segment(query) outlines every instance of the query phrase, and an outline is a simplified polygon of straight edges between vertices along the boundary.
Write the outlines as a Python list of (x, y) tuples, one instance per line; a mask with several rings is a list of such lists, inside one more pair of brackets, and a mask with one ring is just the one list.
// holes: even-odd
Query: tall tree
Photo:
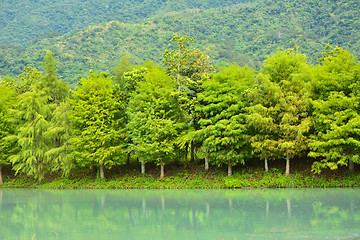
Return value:
[(16, 93), (13, 89), (9, 88), (7, 82), (0, 81), (0, 86), (0, 184), (3, 184), (2, 171), (2, 166), (10, 164), (8, 157), (16, 152), (16, 147), (12, 141), (8, 141), (6, 138), (14, 134), (16, 129), (14, 121), (14, 117), (13, 117), (11, 112), (11, 108), (15, 105)]
[(124, 84), (125, 83), (124, 74), (133, 70), (134, 68), (134, 67), (131, 63), (128, 55), (126, 54), (122, 56), (119, 63), (114, 67), (114, 81), (122, 87)]
[(161, 166), (160, 178), (163, 178), (165, 174), (164, 169), (165, 164), (173, 158), (174, 154), (174, 142), (180, 131), (183, 126), (182, 115), (177, 101), (174, 96), (175, 86), (173, 82), (166, 72), (159, 68), (154, 68), (145, 75), (145, 81), (139, 83), (139, 88), (130, 100), (127, 112), (129, 117), (129, 121), (128, 125), (129, 133), (133, 143), (133, 149), (138, 157), (143, 161), (150, 162), (154, 162)]
[(47, 51), (42, 64), (45, 71), (41, 79), (38, 84), (39, 87), (49, 95), (49, 103), (52, 111), (51, 118), (49, 121), (49, 128), (45, 135), (48, 139), (48, 145), (49, 149), (46, 153), (46, 157), (52, 162), (51, 167), (52, 171), (61, 171), (63, 175), (68, 175), (73, 165), (71, 154), (69, 150), (70, 126), (69, 119), (70, 107), (64, 102), (69, 92), (69, 85), (58, 77), (57, 73), (58, 71), (58, 63), (53, 56), (52, 51)]
[(201, 115), (199, 122), (201, 126), (200, 134), (204, 140), (204, 144), (210, 159), (214, 164), (221, 165), (226, 164), (228, 167), (228, 176), (232, 176), (232, 167), (238, 163), (244, 164), (246, 159), (251, 153), (247, 130), (245, 123), (245, 109), (248, 105), (249, 101), (247, 100), (246, 91), (254, 84), (253, 71), (246, 67), (242, 68), (237, 65), (232, 66), (221, 69), (219, 73), (215, 74), (214, 78), (203, 83), (204, 91), (198, 95), (200, 103), (198, 109)]
[(51, 51), (47, 51), (43, 61), (42, 65), (45, 71), (43, 76), (39, 82), (39, 88), (44, 90), (50, 97), (50, 99), (49, 99), (51, 103), (55, 103), (54, 107), (55, 107), (61, 102), (65, 101), (65, 99), (68, 95), (69, 89), (69, 87), (67, 83), (58, 78), (57, 74), (58, 70), (57, 62), (53, 56), (52, 52)]
[(315, 123), (315, 131), (310, 146), (311, 151), (308, 155), (317, 159), (322, 158), (320, 161), (316, 161), (313, 165), (313, 172), (320, 173), (322, 168), (337, 169), (339, 165), (348, 165), (350, 171), (354, 171), (354, 167), (353, 162), (360, 163), (360, 153), (359, 149), (360, 145), (360, 113), (359, 109), (360, 101), (360, 84), (360, 64), (356, 62), (356, 58), (346, 50), (337, 47), (333, 49), (328, 44), (327, 49), (320, 61), (320, 65), (315, 68), (316, 77), (312, 83), (313, 114)]
[[(274, 153), (286, 159), (286, 167), (285, 174), (290, 175), (290, 160), (306, 150), (308, 138), (307, 134), (310, 128), (312, 121), (308, 114), (309, 108), (309, 101), (306, 84), (310, 81), (311, 75), (309, 75), (310, 69), (306, 62), (306, 57), (302, 54), (295, 53), (293, 49), (285, 51), (279, 51), (274, 55), (266, 60), (261, 71), (255, 97), (259, 98), (252, 107), (249, 108), (250, 115), (248, 119), (248, 123), (255, 128), (259, 135), (253, 138), (253, 143), (265, 159), (270, 153)], [(258, 148), (263, 146), (263, 151)]]
[[(176, 79), (178, 92), (178, 99), (185, 114), (189, 127), (180, 139), (180, 145), (185, 146), (185, 151), (188, 152), (187, 147), (191, 145), (191, 161), (194, 161), (195, 155), (195, 146), (196, 144), (193, 132), (199, 130), (198, 117), (195, 110), (195, 106), (197, 103), (198, 94), (202, 91), (202, 82), (209, 78), (210, 74), (215, 73), (215, 68), (211, 65), (210, 56), (198, 49), (190, 49), (189, 44), (194, 40), (187, 36), (183, 36), (175, 35), (171, 41), (176, 43), (176, 47), (172, 50), (166, 50), (164, 53), (164, 59), (163, 61), (167, 68), (167, 71)], [(184, 141), (190, 140), (190, 144)]]
[(55, 131), (56, 127), (60, 128), (65, 126), (55, 125), (61, 123), (55, 119), (51, 124), (53, 112), (61, 102), (64, 102), (69, 90), (68, 84), (57, 78), (57, 63), (50, 51), (48, 51), (42, 64), (45, 70), (44, 75), (35, 68), (27, 67), (19, 77), (20, 81), (17, 86), (20, 93), (18, 111), (19, 126), (17, 134), (14, 138), (16, 139), (20, 149), (19, 153), (12, 155), (11, 160), (14, 168), (17, 172), (23, 172), (33, 176), (41, 182), (47, 172), (56, 171), (60, 169), (65, 170), (63, 163), (68, 159), (62, 159), (59, 154), (56, 158), (53, 154), (47, 153), (53, 153), (64, 144), (61, 140), (64, 133)]
[(71, 109), (70, 105), (66, 102), (62, 102), (52, 113), (52, 117), (49, 123), (50, 124), (48, 129), (45, 133), (45, 136), (49, 139), (48, 143), (49, 149), (45, 154), (45, 156), (50, 163), (51, 161), (52, 171), (56, 172), (61, 171), (63, 176), (68, 176), (72, 168), (74, 167), (73, 156), (71, 149), (70, 141), (71, 135), (71, 125), (70, 121)]
[(95, 166), (99, 167), (100, 177), (104, 179), (104, 168), (110, 168), (115, 165), (124, 163), (124, 146), (126, 134), (125, 131), (125, 115), (123, 98), (121, 94), (117, 89), (111, 77), (106, 73), (92, 73), (86, 78), (82, 78), (80, 82), (80, 86), (76, 88), (70, 101), (70, 104), (73, 109), (72, 116), (72, 121), (74, 128), (71, 142), (74, 146), (74, 155), (79, 164), (83, 166)]
[(35, 86), (31, 86), (30, 90), (20, 95), (19, 98), (17, 117), (20, 121), (17, 135), (15, 137), (19, 146), (19, 152), (11, 156), (10, 160), (16, 173), (22, 172), (35, 178), (40, 182), (44, 179), (45, 175), (49, 170), (50, 165), (44, 154), (48, 149), (48, 145), (44, 133), (48, 130), (49, 124), (48, 120), (51, 114), (51, 111), (48, 104), (49, 96), (44, 92), (40, 90)]
[[(126, 72), (122, 72), (121, 78), (117, 79), (119, 80), (118, 85), (123, 95), (126, 106), (124, 107), (127, 109), (129, 101), (132, 96), (136, 91), (138, 89), (139, 83), (145, 81), (145, 76), (150, 70), (153, 66), (153, 62), (145, 62), (143, 65), (132, 67), (132, 70)], [(127, 138), (128, 142), (126, 147), (128, 156), (127, 159), (127, 163), (129, 166), (130, 162), (130, 158), (133, 151), (131, 147), (132, 143), (131, 138)], [(141, 166), (141, 170), (142, 174), (145, 174), (145, 163), (146, 162), (141, 159), (140, 160)], [(126, 122), (127, 124), (129, 120), (127, 117)], [(127, 70), (123, 67), (123, 71)]]

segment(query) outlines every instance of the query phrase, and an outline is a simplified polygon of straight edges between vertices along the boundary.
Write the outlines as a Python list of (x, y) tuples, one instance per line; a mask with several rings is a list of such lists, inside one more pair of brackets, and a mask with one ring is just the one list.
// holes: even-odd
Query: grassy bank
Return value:
[(53, 189), (190, 189), (223, 188), (318, 188), (341, 187), (360, 187), (360, 172), (350, 173), (346, 170), (330, 171), (326, 171), (319, 175), (315, 175), (306, 169), (295, 171), (289, 176), (285, 176), (283, 169), (273, 168), (267, 173), (260, 168), (239, 169), (229, 178), (223, 169), (213, 169), (208, 172), (204, 171), (200, 167), (192, 170), (176, 169), (168, 171), (167, 176), (163, 179), (158, 178), (158, 173), (156, 169), (149, 170), (148, 174), (142, 175), (135, 169), (132, 171), (123, 171), (117, 169), (107, 173), (108, 179), (99, 179), (93, 171), (83, 170), (79, 170), (67, 178), (62, 178), (58, 176), (51, 176), (42, 182), (39, 183), (30, 177), (24, 176), (6, 176), (4, 183), (0, 188), (30, 188)]

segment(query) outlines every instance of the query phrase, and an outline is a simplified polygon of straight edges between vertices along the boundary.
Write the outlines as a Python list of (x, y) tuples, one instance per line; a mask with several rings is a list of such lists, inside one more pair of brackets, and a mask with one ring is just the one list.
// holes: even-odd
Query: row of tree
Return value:
[(67, 174), (76, 166), (97, 167), (101, 178), (105, 178), (103, 169), (126, 163), (132, 155), (141, 163), (141, 171), (145, 174), (145, 162), (155, 162), (161, 169), (160, 178), (164, 177), (164, 165), (175, 161), (187, 165), (196, 158), (204, 160), (206, 169), (211, 165), (228, 165), (228, 175), (232, 176), (232, 167), (237, 164), (244, 164), (254, 158), (262, 158), (268, 171), (268, 160), (286, 159), (286, 175), (290, 175), (290, 161), (307, 155), (317, 160), (313, 165), (313, 172), (318, 173), (324, 168), (336, 169), (340, 165), (348, 165), (352, 172), (354, 162), (359, 163), (360, 136), (360, 94), (359, 90), (360, 66), (355, 57), (344, 49), (327, 47), (318, 65), (307, 64), (306, 56), (298, 52), (296, 48), (278, 52), (266, 60), (259, 71), (233, 64), (214, 69), (207, 53), (196, 49), (188, 47), (193, 40), (186, 36), (175, 36), (172, 40), (177, 47), (164, 53), (164, 69), (147, 61), (142, 66), (132, 66), (125, 56), (115, 69), (113, 74), (91, 72), (86, 78), (82, 78), (75, 90), (69, 90), (68, 85), (57, 77), (57, 64), (51, 52), (47, 52), (43, 64), (45, 71), (41, 72), (28, 66), (16, 80), (5, 76), (0, 83), (0, 178), (1, 182), (1, 166), (11, 164), (16, 173), (26, 173), (41, 181), (51, 172)]

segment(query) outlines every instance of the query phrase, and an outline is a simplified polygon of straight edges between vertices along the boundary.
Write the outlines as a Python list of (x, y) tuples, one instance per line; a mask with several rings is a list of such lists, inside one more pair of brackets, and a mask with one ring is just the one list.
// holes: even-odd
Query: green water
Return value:
[(149, 240), (154, 239), (174, 240), (249, 239), (360, 239), (360, 189), (253, 190), (26, 190), (0, 189), (0, 239), (80, 239), (124, 239), (128, 240), (143, 239)]

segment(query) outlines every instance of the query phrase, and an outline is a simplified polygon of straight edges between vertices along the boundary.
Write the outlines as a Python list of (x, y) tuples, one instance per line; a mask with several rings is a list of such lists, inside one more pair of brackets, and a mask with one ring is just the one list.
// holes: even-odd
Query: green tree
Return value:
[[(126, 107), (127, 109), (130, 99), (137, 89), (140, 82), (146, 81), (145, 80), (145, 76), (149, 70), (153, 68), (153, 63), (151, 62), (146, 62), (142, 65), (136, 66), (137, 67), (132, 67), (132, 69), (127, 72), (122, 72), (130, 68), (125, 67), (127, 66), (125, 63), (121, 64), (126, 66), (121, 67), (122, 71), (121, 75), (117, 75), (122, 77), (118, 78), (118, 80), (119, 88), (123, 95), (125, 101)], [(127, 143), (127, 147), (126, 147), (128, 155), (127, 160), (127, 165), (131, 164), (130, 163), (131, 154), (133, 151), (130, 146), (131, 146), (132, 142), (131, 143), (131, 138), (127, 138), (128, 142)], [(141, 171), (143, 175), (145, 172), (145, 165), (144, 161), (141, 161)], [(128, 117), (126, 121), (127, 123), (128, 121)]]
[(32, 176), (40, 182), (44, 179), (45, 175), (50, 170), (50, 164), (48, 160), (45, 156), (45, 154), (48, 149), (48, 145), (44, 133), (48, 130), (49, 124), (48, 120), (49, 120), (51, 113), (48, 103), (49, 99), (49, 96), (35, 86), (31, 86), (30, 91), (20, 94), (19, 99), (17, 117), (19, 120), (19, 126), (17, 134), (13, 136), (17, 141), (19, 148), (19, 152), (9, 157), (16, 174), (20, 172)]
[[(306, 84), (311, 78), (310, 69), (306, 61), (305, 55), (295, 53), (293, 49), (285, 51), (279, 51), (274, 55), (266, 60), (264, 64), (259, 77), (259, 82), (253, 98), (259, 98), (249, 110), (249, 114), (248, 123), (255, 128), (259, 135), (252, 139), (255, 146), (255, 150), (260, 152), (260, 155), (265, 158), (271, 153), (286, 159), (286, 167), (285, 174), (290, 175), (290, 160), (296, 156), (298, 156), (307, 149), (308, 134), (312, 121), (308, 113), (309, 109), (309, 101)], [(263, 150), (259, 149), (263, 147)]]
[(359, 81), (360, 64), (356, 62), (356, 58), (346, 50), (337, 47), (333, 49), (327, 45), (327, 50), (324, 55), (320, 60), (321, 65), (315, 68), (316, 77), (312, 83), (313, 115), (315, 123), (315, 132), (310, 143), (310, 156), (322, 160), (316, 161), (313, 165), (313, 172), (320, 173), (322, 168), (337, 169), (339, 165), (348, 165), (350, 171), (354, 171), (353, 162), (360, 163), (360, 154), (359, 150), (360, 144), (360, 114), (359, 110), (360, 98), (359, 92), (360, 88)]
[(179, 132), (183, 126), (182, 117), (178, 102), (174, 96), (175, 86), (173, 82), (166, 72), (157, 67), (146, 74), (145, 81), (139, 83), (139, 88), (130, 100), (127, 112), (129, 117), (129, 122), (127, 126), (129, 130), (129, 134), (132, 140), (133, 144), (132, 148), (135, 152), (136, 156), (142, 161), (147, 162), (154, 162), (161, 167), (160, 179), (164, 177), (164, 166), (167, 162), (171, 161), (174, 156), (174, 144)]
[(245, 118), (246, 113), (245, 109), (249, 103), (246, 95), (247, 91), (254, 83), (253, 73), (254, 71), (246, 67), (242, 68), (237, 65), (232, 66), (221, 69), (219, 73), (215, 74), (214, 78), (203, 83), (204, 91), (198, 95), (200, 103), (198, 109), (202, 117), (199, 121), (201, 127), (200, 134), (204, 140), (204, 145), (211, 161), (215, 164), (220, 165), (227, 164), (228, 168), (228, 176), (232, 176), (232, 167), (238, 163), (244, 164), (246, 159), (251, 153)]
[(124, 163), (124, 147), (126, 135), (125, 130), (125, 115), (123, 97), (113, 82), (113, 79), (106, 73), (92, 73), (86, 78), (82, 78), (80, 82), (80, 86), (75, 89), (72, 94), (72, 98), (70, 104), (73, 110), (71, 116), (73, 127), (73, 133), (71, 141), (74, 147), (74, 156), (77, 162), (82, 166), (95, 166), (99, 167), (100, 177), (104, 179), (104, 168), (110, 168), (115, 165)]
[(37, 85), (50, 96), (49, 103), (52, 111), (51, 120), (49, 120), (49, 130), (44, 134), (48, 139), (48, 145), (49, 149), (46, 153), (47, 160), (52, 162), (51, 167), (52, 171), (61, 171), (64, 175), (68, 175), (73, 165), (72, 158), (69, 148), (70, 129), (69, 116), (70, 107), (64, 102), (69, 92), (69, 85), (65, 82), (58, 78), (57, 74), (58, 70), (57, 62), (53, 56), (52, 51), (47, 51), (42, 64), (45, 71)]
[(49, 123), (49, 127), (45, 134), (48, 139), (49, 149), (45, 154), (47, 161), (52, 162), (52, 171), (56, 172), (61, 171), (64, 176), (68, 176), (71, 170), (74, 166), (73, 157), (72, 151), (70, 143), (71, 133), (71, 123), (70, 121), (71, 109), (70, 105), (66, 102), (62, 102), (52, 113), (52, 117)]
[[(180, 145), (185, 147), (185, 152), (188, 152), (187, 148), (191, 144), (191, 161), (194, 161), (195, 155), (195, 147), (196, 143), (193, 132), (199, 130), (198, 117), (195, 108), (197, 101), (198, 94), (202, 91), (202, 83), (209, 78), (210, 74), (214, 73), (215, 69), (211, 64), (210, 57), (205, 53), (197, 49), (190, 49), (189, 44), (194, 40), (187, 36), (182, 36), (176, 35), (170, 40), (176, 43), (176, 47), (172, 50), (166, 50), (164, 53), (164, 59), (163, 61), (167, 68), (167, 71), (176, 79), (178, 92), (178, 99), (181, 105), (181, 109), (184, 111), (189, 127), (179, 140)], [(183, 142), (185, 141), (191, 141), (189, 142)]]
[(52, 52), (51, 51), (47, 51), (43, 61), (42, 65), (45, 70), (45, 72), (38, 84), (39, 84), (39, 89), (43, 89), (51, 98), (50, 97), (50, 102), (55, 104), (57, 104), (53, 106), (56, 107), (60, 102), (64, 102), (66, 97), (68, 96), (69, 88), (68, 84), (60, 79), (59, 79), (57, 75), (58, 69), (57, 63), (58, 63), (53, 56)]
[(10, 164), (8, 157), (16, 152), (16, 147), (12, 141), (5, 140), (6, 138), (14, 134), (16, 129), (14, 122), (14, 118), (11, 113), (11, 108), (15, 105), (16, 93), (15, 91), (7, 86), (6, 82), (1, 81), (0, 84), (0, 184), (3, 184), (2, 171), (2, 166)]
[(129, 56), (125, 54), (125, 55), (122, 56), (119, 63), (115, 66), (113, 71), (114, 73), (114, 81), (122, 87), (123, 86), (125, 81), (124, 76), (125, 73), (132, 71), (134, 67), (131, 63), (129, 59)]

